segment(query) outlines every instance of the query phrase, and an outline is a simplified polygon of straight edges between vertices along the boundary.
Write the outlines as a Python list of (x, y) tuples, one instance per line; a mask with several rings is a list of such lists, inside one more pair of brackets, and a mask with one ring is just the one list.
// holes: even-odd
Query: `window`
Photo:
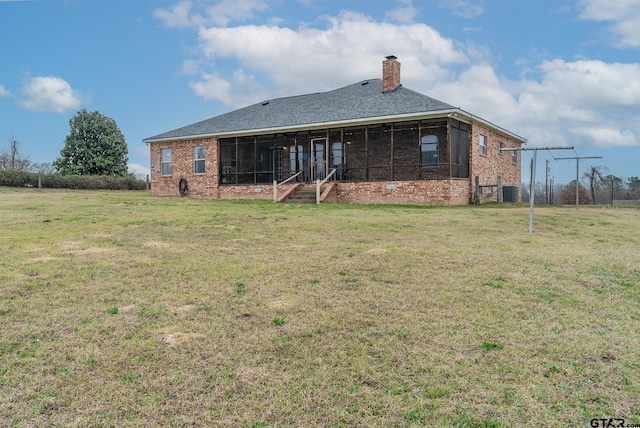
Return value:
[(482, 155), (486, 155), (487, 151), (486, 138), (486, 136), (482, 135), (480, 135), (480, 154)]
[(421, 165), (425, 166), (438, 165), (438, 139), (437, 135), (424, 135), (421, 139)]
[(194, 146), (194, 174), (205, 174), (205, 150), (204, 146)]
[(344, 163), (344, 151), (345, 145), (341, 142), (333, 142), (331, 145), (331, 164), (332, 168), (336, 168), (340, 166)]
[(293, 145), (289, 147), (290, 157), (290, 172), (293, 174), (303, 170), (304, 166), (305, 154), (302, 145)]
[(346, 145), (341, 142), (332, 142), (331, 145), (331, 168), (336, 168), (336, 178), (340, 180), (344, 179), (345, 172), (346, 154)]
[(502, 142), (498, 142), (498, 154), (502, 155), (503, 144)]
[(161, 176), (168, 176), (172, 175), (172, 149), (161, 149)]
[(517, 153), (515, 150), (511, 152), (511, 162), (514, 164), (518, 163), (517, 162)]

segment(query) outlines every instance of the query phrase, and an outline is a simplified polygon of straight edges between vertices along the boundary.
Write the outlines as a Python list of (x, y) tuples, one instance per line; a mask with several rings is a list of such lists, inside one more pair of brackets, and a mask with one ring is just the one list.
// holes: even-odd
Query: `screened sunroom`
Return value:
[(469, 163), (470, 125), (450, 118), (445, 119), (399, 122), (333, 129), (275, 134), (220, 138), (220, 185), (265, 184), (282, 181), (294, 175), (299, 182), (322, 180), (335, 168), (335, 180), (345, 182), (411, 180), (432, 180), (469, 177)]

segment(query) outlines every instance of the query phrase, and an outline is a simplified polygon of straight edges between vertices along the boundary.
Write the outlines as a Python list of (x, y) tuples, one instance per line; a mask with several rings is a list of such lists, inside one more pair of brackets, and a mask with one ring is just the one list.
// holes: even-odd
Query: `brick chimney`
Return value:
[(382, 89), (383, 93), (395, 90), (396, 88), (400, 86), (400, 63), (395, 56), (391, 55), (386, 57), (386, 60), (383, 61), (383, 66)]

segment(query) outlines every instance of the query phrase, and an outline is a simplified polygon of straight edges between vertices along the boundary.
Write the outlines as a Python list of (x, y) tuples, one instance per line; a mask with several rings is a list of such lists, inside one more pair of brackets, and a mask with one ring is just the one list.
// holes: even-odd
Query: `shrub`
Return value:
[[(142, 190), (146, 189), (146, 183), (131, 176), (106, 176), (84, 175), (62, 175), (58, 173), (40, 175), (42, 188), (59, 188), (72, 189), (95, 190)], [(0, 186), (13, 187), (38, 187), (38, 173), (13, 170), (0, 170)]]
[[(561, 204), (566, 205), (576, 205), (576, 193), (575, 180), (563, 188), (561, 195)], [(579, 185), (578, 189), (579, 205), (591, 205), (591, 198), (587, 189), (581, 185)]]

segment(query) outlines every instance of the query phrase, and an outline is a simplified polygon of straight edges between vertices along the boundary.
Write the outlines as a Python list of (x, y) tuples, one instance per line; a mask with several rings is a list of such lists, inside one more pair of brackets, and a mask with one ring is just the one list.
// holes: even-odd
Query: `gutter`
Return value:
[(349, 127), (402, 120), (412, 120), (431, 119), (449, 117), (469, 124), (478, 123), (482, 124), (496, 131), (504, 136), (512, 138), (525, 144), (528, 143), (526, 139), (479, 117), (473, 115), (461, 109), (453, 108), (455, 109), (439, 110), (432, 112), (408, 113), (399, 115), (381, 116), (365, 118), (345, 120), (314, 123), (268, 128), (228, 131), (216, 133), (196, 134), (176, 137), (152, 138), (143, 139), (142, 142), (146, 144), (164, 142), (217, 137), (218, 138), (231, 136), (238, 137), (244, 136), (269, 134), (311, 130), (320, 128)]

